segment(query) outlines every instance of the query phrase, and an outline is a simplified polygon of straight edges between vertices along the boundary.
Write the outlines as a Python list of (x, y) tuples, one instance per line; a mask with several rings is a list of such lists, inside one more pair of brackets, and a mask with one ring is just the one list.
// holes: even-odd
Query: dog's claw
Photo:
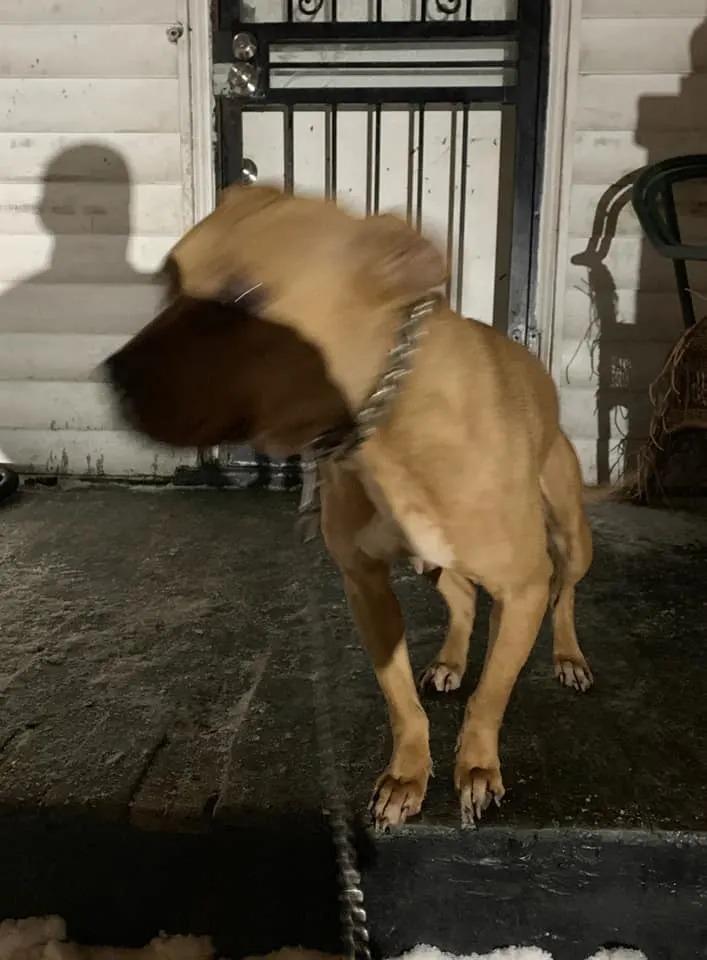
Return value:
[(421, 689), (431, 688), (440, 693), (446, 693), (459, 689), (462, 680), (463, 672), (457, 669), (457, 668), (442, 661), (435, 661), (424, 671), (420, 679), (419, 685)]
[(486, 770), (475, 768), (464, 775), (460, 792), (462, 826), (468, 828), (475, 828), (492, 802), (499, 808), (505, 792), (500, 775), (500, 771)]
[(582, 693), (587, 692), (592, 686), (594, 682), (592, 673), (586, 661), (581, 661), (566, 659), (558, 659), (555, 663), (555, 676), (559, 681), (561, 685)]
[(419, 814), (426, 791), (427, 777), (421, 780), (414, 779), (404, 780), (386, 773), (381, 776), (375, 788), (368, 809), (377, 832), (387, 832), (390, 828), (404, 824), (409, 818)]

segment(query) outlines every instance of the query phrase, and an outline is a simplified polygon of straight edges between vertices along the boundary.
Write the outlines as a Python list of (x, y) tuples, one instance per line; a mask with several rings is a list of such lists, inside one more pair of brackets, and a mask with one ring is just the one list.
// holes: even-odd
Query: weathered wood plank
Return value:
[(141, 79), (107, 80), (94, 79), (32, 80), (0, 79), (0, 130), (17, 134), (41, 132), (128, 133), (151, 132), (162, 133), (179, 131), (179, 82), (171, 79)]
[(575, 119), (575, 130), (636, 130), (636, 141), (649, 144), (655, 131), (694, 131), (702, 128), (704, 123), (704, 105), (707, 100), (707, 75), (701, 74), (686, 78), (679, 75), (660, 74), (648, 77), (644, 75), (581, 75), (578, 82), (578, 104)]
[(0, 60), (0, 77), (7, 78), (132, 78), (177, 78), (177, 45), (168, 41), (164, 25), (130, 25), (108, 24), (104, 26), (83, 25), (33, 24), (3, 26), (3, 51)]
[(29, 380), (60, 381), (88, 380), (95, 381), (104, 379), (104, 375), (98, 367), (107, 357), (126, 342), (128, 336), (107, 334), (95, 335), (52, 333), (4, 333), (0, 331), (0, 380), (21, 381)]
[(88, 183), (111, 182), (132, 184), (181, 183), (181, 141), (179, 133), (118, 133), (104, 132), (99, 134), (71, 133), (5, 133), (0, 133), (0, 181), (36, 182), (43, 179), (50, 163), (61, 157), (62, 167), (66, 174)]
[(14, 236), (0, 235), (0, 281), (13, 282), (30, 279), (31, 275), (42, 272), (42, 280), (52, 283), (71, 282), (139, 283), (160, 267), (165, 257), (178, 238), (158, 237), (82, 236), (69, 235), (59, 238), (55, 248), (55, 238), (48, 235), (34, 235)]
[(196, 451), (176, 450), (151, 443), (127, 431), (89, 430), (68, 430), (0, 428), (0, 460), (14, 464), (24, 472), (56, 474), (93, 477), (100, 476), (134, 478), (152, 478), (171, 477), (179, 465), (197, 465)]
[(642, 17), (638, 29), (635, 18), (619, 19), (584, 19), (581, 25), (579, 71), (586, 74), (658, 74), (685, 74), (703, 72), (707, 66), (707, 44), (691, 46), (692, 36), (703, 23), (703, 18), (651, 18), (647, 15)]
[[(35, 234), (45, 232), (47, 225), (55, 234), (99, 234), (177, 236), (183, 231), (183, 190), (180, 184), (140, 184), (131, 188), (129, 184), (71, 182), (60, 182), (48, 184), (0, 183), (0, 234)], [(40, 210), (45, 222), (40, 221), (38, 214)]]
[(92, 0), (88, 3), (84, 0), (0, 0), (0, 23), (39, 23), (66, 24), (92, 23), (119, 24), (162, 23), (166, 25), (171, 23), (178, 14), (178, 0)]
[(0, 283), (0, 331), (28, 334), (133, 334), (153, 317), (158, 309), (163, 292), (160, 286), (154, 283), (98, 283), (89, 281), (84, 283), (28, 282), (15, 287), (10, 283)]

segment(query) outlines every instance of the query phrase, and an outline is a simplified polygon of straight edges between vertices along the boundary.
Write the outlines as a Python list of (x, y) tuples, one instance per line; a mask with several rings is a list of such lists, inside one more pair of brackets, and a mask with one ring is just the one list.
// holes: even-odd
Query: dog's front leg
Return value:
[(390, 584), (388, 563), (358, 554), (354, 562), (350, 559), (343, 570), (345, 588), (350, 607), (363, 642), (371, 658), (378, 681), (387, 703), (393, 741), (391, 761), (376, 783), (371, 804), (371, 811), (377, 827), (384, 828), (397, 825), (420, 812), (431, 769), (428, 720), (419, 701), (406, 643), (401, 608)]
[(455, 782), (461, 798), (462, 819), (465, 824), (473, 824), (493, 800), (499, 803), (504, 793), (498, 750), (499, 733), (506, 707), (517, 678), (533, 647), (548, 603), (549, 593), (549, 569), (543, 567), (538, 575), (522, 587), (500, 592), (494, 597), (488, 652), (480, 680), (468, 703), (459, 739), (455, 772)]
[(399, 824), (420, 811), (431, 770), (428, 721), (420, 703), (408, 654), (401, 608), (390, 583), (390, 557), (385, 550), (377, 557), (374, 552), (374, 545), (361, 536), (376, 518), (377, 512), (355, 473), (330, 463), (322, 471), (322, 529), (328, 550), (341, 571), (350, 608), (363, 643), (369, 653), (388, 708), (393, 741), (391, 761), (376, 783), (370, 808), (376, 824), (380, 829)]

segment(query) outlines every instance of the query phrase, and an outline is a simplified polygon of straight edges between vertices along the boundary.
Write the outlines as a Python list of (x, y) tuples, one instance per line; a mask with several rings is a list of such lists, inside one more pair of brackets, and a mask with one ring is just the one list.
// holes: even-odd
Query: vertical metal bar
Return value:
[(413, 108), (409, 106), (408, 111), (408, 140), (407, 173), (407, 202), (406, 217), (408, 223), (412, 224), (413, 205), (414, 160), (415, 150), (415, 112)]
[(243, 144), (242, 109), (240, 105), (232, 100), (221, 99), (221, 130), (223, 138), (222, 149), (222, 164), (221, 179), (223, 186), (241, 182), (243, 162)]
[(447, 238), (447, 264), (449, 273), (445, 288), (447, 299), (451, 298), (451, 275), (453, 256), (454, 222), (456, 167), (457, 135), (457, 119), (458, 107), (452, 106), (450, 117), (449, 164), (449, 192)]
[(540, 209), (539, 149), (542, 143), (544, 106), (541, 64), (545, 41), (544, 20), (545, 3), (540, 0), (518, 0), (518, 32), (519, 36), (514, 173), (513, 232), (509, 287), (509, 333), (512, 339), (524, 343), (537, 350), (537, 330), (533, 313), (537, 231)]
[(495, 283), (493, 305), (493, 325), (503, 333), (508, 334), (509, 305), (510, 263), (513, 245), (513, 226), (515, 131), (516, 124), (515, 107), (502, 107), (501, 112), (501, 123), (499, 147), (499, 178), (497, 204), (495, 262)]
[[(690, 289), (690, 285), (687, 267), (685, 260), (673, 259), (673, 265), (683, 317), (684, 327), (689, 327), (695, 324), (695, 315), (693, 299)], [(677, 243), (681, 244), (681, 232), (675, 202), (672, 183), (667, 183), (663, 195), (663, 200), (667, 227)]]
[(330, 16), (331, 22), (336, 22), (338, 19), (338, 5), (337, 0), (331, 0), (331, 12)]
[(336, 104), (331, 104), (325, 111), (325, 193), (327, 198), (336, 200), (337, 186), (337, 108)]
[(293, 192), (294, 188), (294, 152), (293, 129), (293, 109), (291, 105), (286, 105), (283, 112), (284, 134), (284, 188), (286, 192)]
[(381, 169), (381, 104), (376, 104), (374, 113), (375, 121), (374, 123), (375, 143), (373, 173), (373, 212), (377, 214), (380, 209), (380, 191)]
[(461, 155), (460, 162), (460, 184), (458, 241), (455, 308), (456, 312), (461, 312), (463, 303), (465, 233), (468, 168), (469, 110), (469, 105), (464, 105), (463, 110)]
[(287, 22), (292, 23), (294, 19), (294, 4), (293, 0), (287, 0)]
[(466, 0), (466, 8), (465, 19), (469, 22), (472, 18), (472, 0)]
[(383, 19), (382, 12), (382, 0), (376, 0), (376, 21), (380, 23)]
[(424, 131), (425, 105), (421, 104), (418, 111), (418, 135), (417, 158), (417, 181), (416, 228), (419, 230), (421, 226), (424, 184)]
[(427, 18), (427, 5), (426, 0), (420, 0), (421, 7), (420, 8), (420, 22), (425, 22)]
[(371, 215), (373, 208), (373, 163), (374, 141), (374, 116), (372, 107), (369, 106), (367, 110), (366, 162), (366, 216)]

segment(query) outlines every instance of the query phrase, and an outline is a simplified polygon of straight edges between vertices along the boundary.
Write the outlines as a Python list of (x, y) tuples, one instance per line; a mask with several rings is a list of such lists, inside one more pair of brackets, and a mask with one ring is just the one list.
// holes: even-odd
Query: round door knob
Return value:
[(248, 185), (255, 183), (257, 181), (258, 173), (258, 168), (254, 161), (249, 158), (244, 158), (242, 162), (241, 171), (241, 184)]
[(238, 61), (247, 61), (252, 60), (257, 51), (257, 43), (254, 37), (250, 34), (246, 32), (239, 32), (233, 37), (232, 48), (234, 58)]
[(257, 79), (257, 70), (252, 64), (246, 63), (239, 63), (231, 66), (228, 76), (228, 84), (231, 91), (238, 96), (254, 96), (257, 92), (258, 88)]

